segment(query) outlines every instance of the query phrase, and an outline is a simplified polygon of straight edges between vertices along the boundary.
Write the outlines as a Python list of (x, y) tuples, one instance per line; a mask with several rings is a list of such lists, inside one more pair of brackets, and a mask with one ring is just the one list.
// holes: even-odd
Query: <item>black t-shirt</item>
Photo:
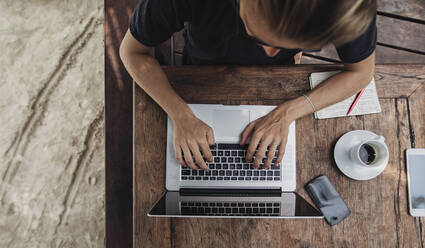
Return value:
[[(293, 64), (293, 56), (301, 50), (295, 49), (281, 49), (279, 53), (272, 57), (267, 56), (263, 48), (256, 43), (240, 36), (237, 30), (244, 27), (239, 15), (236, 11), (233, 0), (141, 0), (132, 14), (129, 25), (130, 32), (139, 42), (147, 46), (154, 47), (169, 39), (174, 33), (184, 29), (185, 46), (183, 51), (185, 64), (191, 64), (204, 65), (209, 64), (232, 65), (254, 65), (277, 64)], [(342, 62), (347, 63), (359, 62), (372, 54), (376, 46), (376, 15), (367, 30), (360, 36), (354, 40), (336, 47), (339, 56)]]

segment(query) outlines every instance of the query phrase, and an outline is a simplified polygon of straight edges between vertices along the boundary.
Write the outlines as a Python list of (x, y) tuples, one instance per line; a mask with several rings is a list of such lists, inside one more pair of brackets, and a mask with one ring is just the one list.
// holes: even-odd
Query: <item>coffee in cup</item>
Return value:
[(379, 166), (387, 159), (389, 155), (388, 148), (385, 143), (385, 138), (382, 136), (377, 136), (373, 138), (362, 142), (361, 142), (353, 147), (351, 150), (350, 156), (353, 162), (360, 165), (364, 167), (374, 167)]

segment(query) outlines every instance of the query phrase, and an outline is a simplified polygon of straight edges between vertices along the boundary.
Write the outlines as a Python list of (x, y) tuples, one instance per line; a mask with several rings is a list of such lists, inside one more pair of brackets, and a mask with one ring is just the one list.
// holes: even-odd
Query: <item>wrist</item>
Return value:
[(194, 114), (190, 108), (187, 104), (185, 104), (175, 108), (170, 112), (168, 114), (170, 118), (173, 122), (179, 122), (184, 121), (190, 118), (194, 117)]
[(293, 99), (285, 102), (278, 106), (280, 112), (285, 115), (288, 119), (292, 121), (297, 119), (305, 115), (313, 112), (312, 106), (310, 104), (305, 98), (304, 96), (300, 96), (298, 97)]

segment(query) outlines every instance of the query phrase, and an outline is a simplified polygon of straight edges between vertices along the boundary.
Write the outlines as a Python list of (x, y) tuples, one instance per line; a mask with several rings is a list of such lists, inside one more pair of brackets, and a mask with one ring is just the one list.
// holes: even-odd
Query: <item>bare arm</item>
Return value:
[[(207, 171), (209, 169), (202, 156), (204, 156), (208, 161), (212, 161), (212, 155), (208, 145), (214, 145), (214, 136), (212, 128), (197, 118), (187, 104), (174, 90), (171, 86), (164, 72), (160, 66), (157, 60), (150, 55), (152, 48), (144, 45), (137, 41), (132, 35), (128, 29), (120, 47), (120, 56), (127, 70), (136, 82), (169, 116), (173, 123), (173, 143), (176, 160), (182, 165), (196, 169), (202, 168)], [(183, 160), (182, 151), (185, 155)]]
[[(375, 51), (369, 57), (357, 63), (349, 64), (345, 64), (346, 71), (341, 72), (331, 77), (307, 94), (310, 98), (316, 109), (318, 110), (343, 100), (359, 92), (360, 90), (368, 85), (374, 73), (375, 65)], [(294, 120), (313, 112), (312, 108), (303, 95), (288, 102), (287, 101), (289, 114)]]
[(120, 57), (126, 68), (129, 73), (136, 82), (149, 96), (153, 98), (170, 117), (172, 119), (183, 119), (189, 115), (193, 114), (190, 108), (178, 94), (174, 90), (171, 86), (165, 74), (161, 68), (157, 60), (150, 55), (153, 48), (144, 45), (137, 41), (131, 34), (129, 30), (127, 30), (119, 50)]
[[(261, 159), (264, 155), (267, 147), (270, 146), (269, 150), (275, 150), (278, 148), (279, 152), (275, 164), (279, 164), (284, 155), (289, 124), (294, 120), (313, 112), (312, 107), (304, 95), (288, 101), (284, 102), (268, 114), (250, 123), (243, 132), (241, 139), (240, 144), (244, 144), (252, 132), (252, 137), (245, 160), (250, 161), (255, 151), (258, 144), (260, 143), (254, 162), (254, 167), (257, 168), (261, 162)], [(355, 94), (368, 85), (374, 73), (375, 63), (375, 53), (372, 53), (369, 57), (357, 63), (349, 64), (345, 64), (345, 71), (336, 74), (311, 91), (307, 94), (310, 98), (316, 109), (318, 110), (347, 98)], [(268, 153), (267, 159), (264, 165), (266, 169), (272, 162), (274, 153)]]

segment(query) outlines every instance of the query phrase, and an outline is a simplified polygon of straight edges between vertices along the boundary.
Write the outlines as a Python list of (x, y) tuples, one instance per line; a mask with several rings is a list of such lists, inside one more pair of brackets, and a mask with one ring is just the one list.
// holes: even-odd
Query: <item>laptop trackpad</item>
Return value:
[(251, 112), (248, 110), (213, 110), (214, 135), (218, 137), (239, 137), (242, 132), (246, 127), (249, 123), (250, 119), (249, 113)]

